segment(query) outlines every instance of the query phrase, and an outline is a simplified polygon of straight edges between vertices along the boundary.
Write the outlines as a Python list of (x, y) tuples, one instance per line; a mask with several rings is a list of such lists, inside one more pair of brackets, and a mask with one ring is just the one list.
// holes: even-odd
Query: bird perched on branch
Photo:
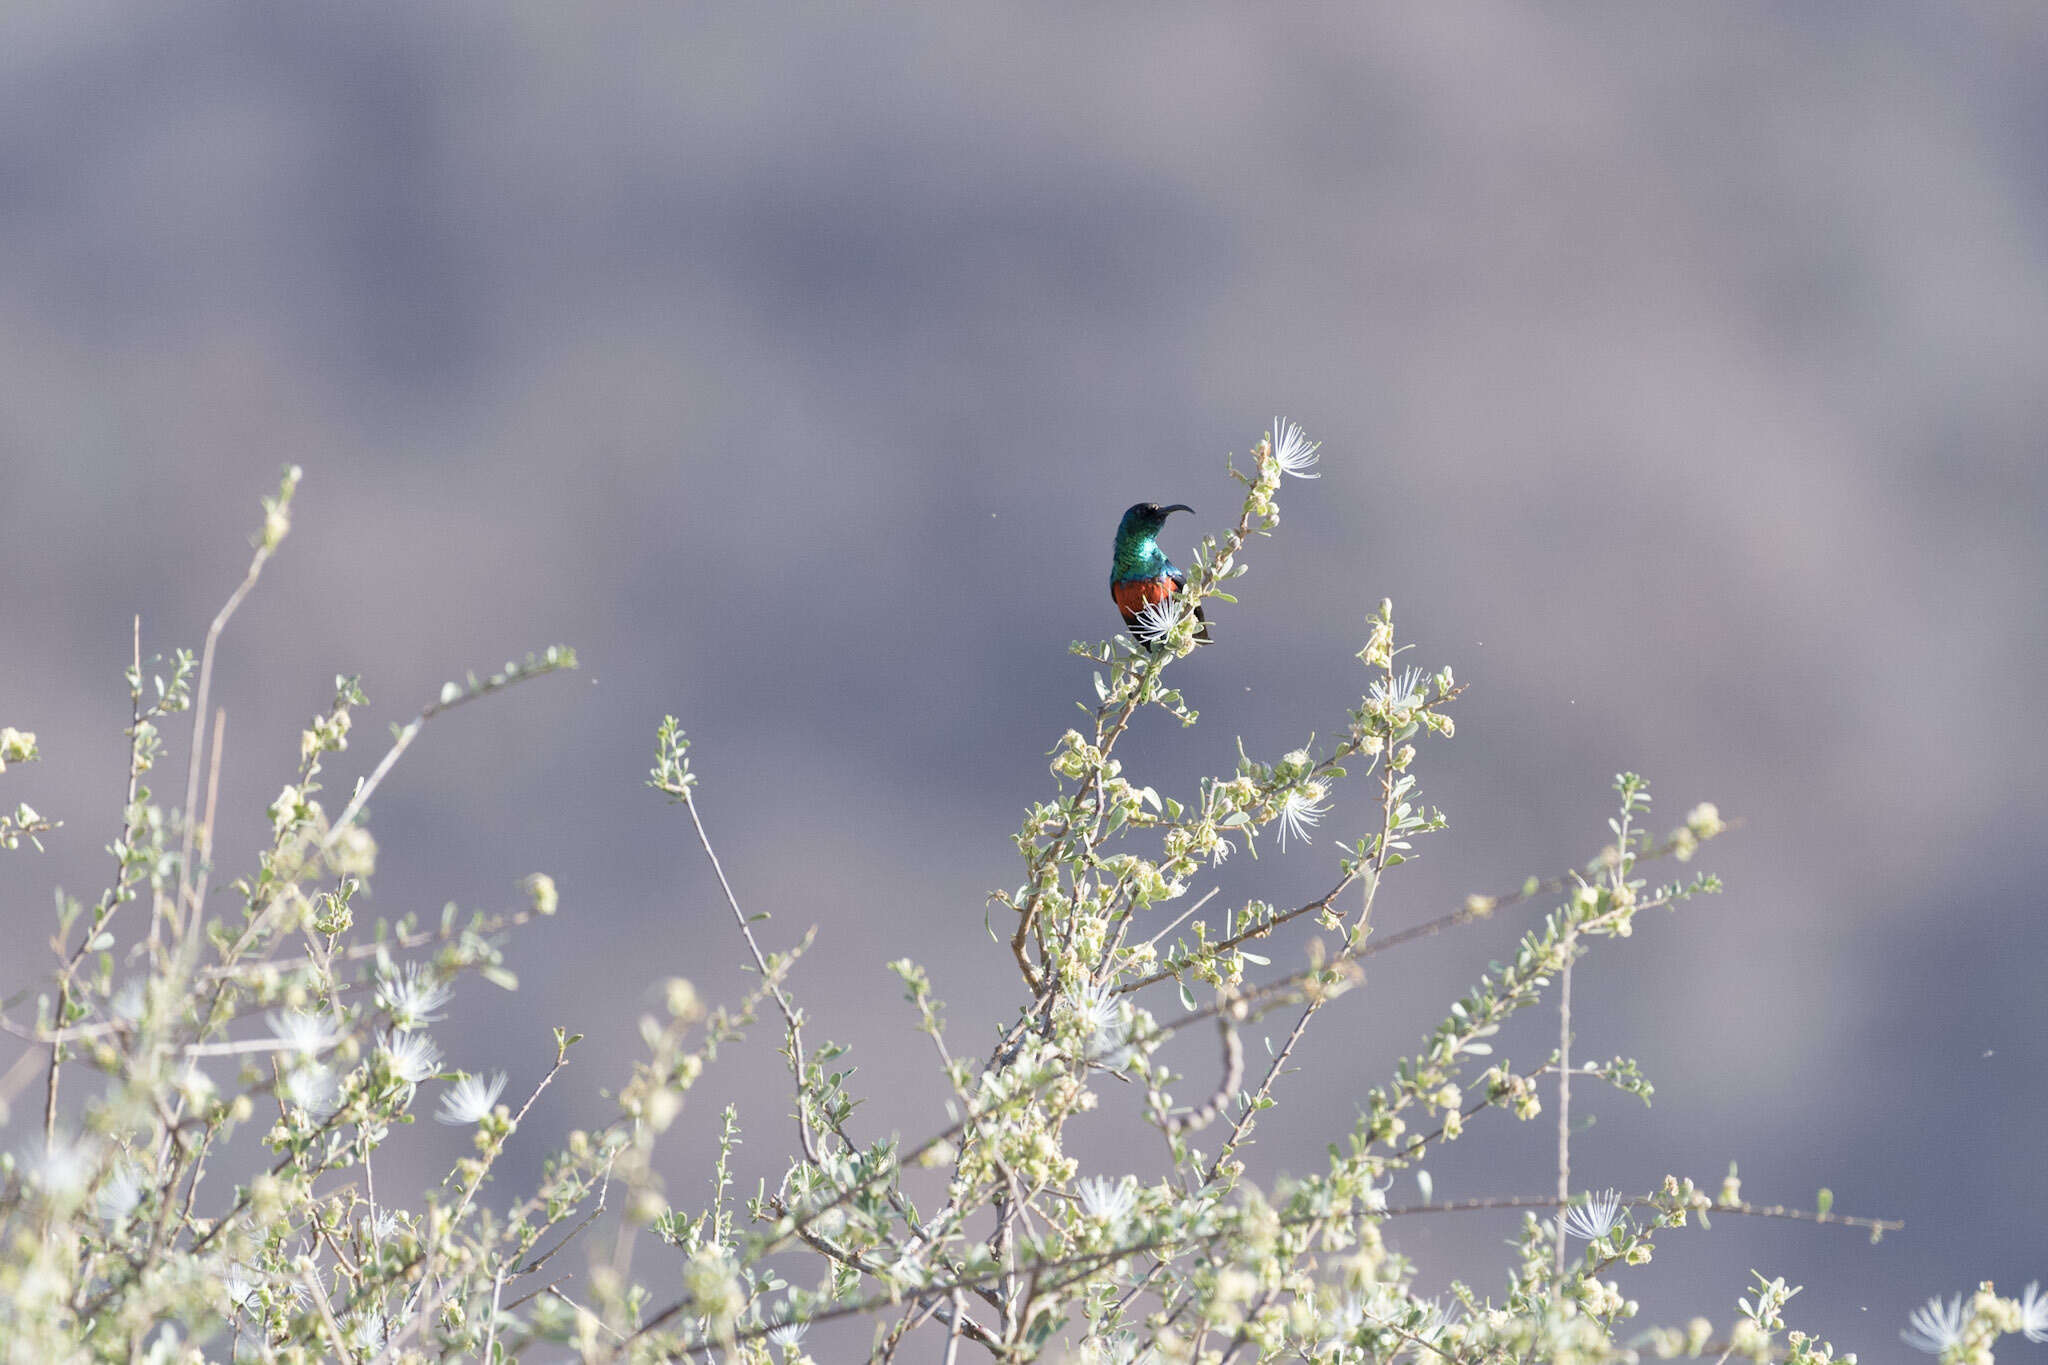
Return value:
[[(1160, 640), (1156, 620), (1143, 620), (1145, 613), (1183, 589), (1188, 575), (1171, 561), (1158, 543), (1158, 534), (1172, 512), (1194, 510), (1184, 504), (1162, 506), (1142, 502), (1127, 509), (1116, 533), (1110, 586), (1113, 599), (1133, 637), (1139, 644), (1150, 648)], [(1198, 605), (1193, 612), (1200, 625), (1195, 639), (1207, 643), (1209, 635), (1202, 609)]]

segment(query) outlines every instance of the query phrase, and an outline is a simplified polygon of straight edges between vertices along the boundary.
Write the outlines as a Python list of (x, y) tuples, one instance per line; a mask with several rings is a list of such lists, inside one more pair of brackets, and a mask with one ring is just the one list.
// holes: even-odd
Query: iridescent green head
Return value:
[(1129, 508), (1120, 522), (1114, 546), (1112, 582), (1147, 581), (1167, 576), (1177, 576), (1178, 571), (1158, 544), (1157, 537), (1167, 518), (1174, 512), (1194, 510), (1185, 504), (1161, 505), (1141, 502)]

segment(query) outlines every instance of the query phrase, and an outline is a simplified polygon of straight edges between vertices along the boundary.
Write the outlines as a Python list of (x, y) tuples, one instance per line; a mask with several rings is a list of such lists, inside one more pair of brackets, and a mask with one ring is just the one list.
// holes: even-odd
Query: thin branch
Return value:
[(575, 1272), (570, 1271), (545, 1284), (530, 1291), (505, 1306), (505, 1311), (510, 1314), (534, 1298), (556, 1290), (556, 1286), (565, 1281), (574, 1277)]
[(200, 830), (198, 854), (201, 864), (189, 906), (173, 904), (174, 932), (181, 932), (184, 925), (198, 926), (210, 876), (225, 727), (225, 707), (216, 710), (208, 772), (205, 812)]
[[(128, 777), (123, 806), (123, 832), (115, 851), (115, 874), (113, 884), (105, 891), (78, 947), (59, 970), (59, 999), (53, 1022), (57, 1030), (65, 1027), (72, 1002), (73, 976), (82, 957), (122, 902), (128, 881), (126, 855), (132, 844), (135, 827), (133, 814), (140, 787), (143, 739), (141, 728), (143, 715), (140, 646), (140, 615), (134, 616), (132, 625), (131, 722), (129, 729)], [(61, 1042), (52, 1042), (45, 1094), (44, 1133), (46, 1149), (53, 1143), (63, 1050)]]
[(451, 693), (444, 689), (443, 697), (423, 707), (395, 736), (392, 745), (366, 780), (359, 782), (351, 800), (331, 825), (318, 850), (327, 853), (360, 815), (365, 804), (429, 720), (464, 704), (551, 673), (578, 667), (574, 650), (552, 645), (536, 660), (511, 668)]
[[(1326, 909), (1358, 878), (1358, 872), (1353, 870), (1322, 896), (1204, 947), (1209, 958), (1249, 941), (1267, 936), (1274, 930), (1300, 917)], [(1174, 977), (1181, 971), (1196, 964), (1196, 958), (1167, 964), (1146, 976), (1119, 986), (1116, 994), (1129, 994)]]
[(311, 1293), (320, 1318), (328, 1333), (337, 1358), (345, 1358), (347, 1351), (346, 1339), (333, 1312), (324, 1287), (321, 1282), (317, 1266), (310, 1256), (306, 1256), (304, 1267), (304, 1282)]
[[(193, 731), (188, 754), (188, 768), (184, 805), (185, 823), (179, 860), (179, 879), (175, 905), (186, 905), (191, 888), (191, 859), (196, 831), (192, 815), (198, 805), (211, 678), (217, 643), (229, 620), (255, 585), (267, 561), (282, 538), (282, 533), (272, 534), (268, 515), (265, 530), (257, 539), (256, 549), (244, 578), (228, 598), (209, 626), (203, 645), (198, 680), (193, 699)], [(281, 498), (274, 504), (266, 498), (267, 513), (274, 507), (280, 514), (287, 508), (300, 473), (295, 466), (286, 475)]]
[(499, 1317), (499, 1308), (505, 1274), (505, 1270), (501, 1267), (493, 1277), (492, 1288), (491, 1314), (487, 1332), (487, 1337), (481, 1359), (486, 1362), (494, 1361), (495, 1343)]
[(1554, 1252), (1554, 1272), (1560, 1282), (1564, 1276), (1567, 1253), (1567, 1240), (1562, 1211), (1570, 1201), (1570, 1082), (1569, 1051), (1571, 1039), (1571, 996), (1576, 946), (1576, 928), (1568, 926), (1564, 940), (1564, 964), (1560, 973), (1558, 1075), (1557, 1174), (1557, 1206), (1560, 1210)]
[(1180, 914), (1145, 941), (1145, 946), (1150, 947), (1156, 946), (1158, 942), (1197, 912), (1219, 893), (1221, 887), (1213, 887)]
[[(0, 1105), (8, 1105), (17, 1093), (28, 1084), (40, 1061), (40, 1054), (32, 1050), (23, 1050), (4, 1074), (0, 1074)], [(34, 1041), (34, 1031), (18, 1030), (10, 1026), (7, 1030)]]
[(897, 1351), (908, 1334), (924, 1324), (935, 1312), (937, 1305), (920, 1300), (910, 1303), (903, 1314), (871, 1358), (880, 1365), (888, 1365), (895, 1360)]
[[(1903, 1230), (1904, 1221), (1828, 1213), (1779, 1205), (1761, 1206), (1743, 1202), (1716, 1202), (1693, 1207), (1694, 1212), (1720, 1213), (1851, 1227), (1880, 1233)], [(1553, 1210), (1564, 1206), (1551, 1196), (1498, 1196), (1388, 1207), (1374, 1216), (1401, 1217), (1432, 1214), (1510, 1210)], [(1631, 1196), (1618, 1201), (1627, 1207), (1656, 1209), (1661, 1212), (1668, 1207), (1649, 1197)]]
[[(612, 1166), (615, 1155), (607, 1157), (600, 1180), (596, 1204), (576, 1226), (568, 1230), (551, 1248), (528, 1261), (526, 1265), (512, 1271), (515, 1279), (542, 1269), (555, 1255), (577, 1237), (604, 1212)], [(522, 1297), (513, 1307), (524, 1301)]]
[[(517, 1113), (512, 1116), (511, 1130), (516, 1132), (521, 1122), (539, 1096), (566, 1065), (566, 1048), (561, 1048), (552, 1066), (535, 1087)], [(474, 1180), (465, 1192), (450, 1219), (450, 1227), (458, 1225), (477, 1191), (481, 1187), (496, 1153), (485, 1159)], [(497, 1150), (502, 1152), (502, 1142)]]
[(943, 1357), (943, 1365), (956, 1365), (959, 1344), (965, 1315), (962, 1293), (956, 1288), (950, 1295), (951, 1312), (946, 1346)]
[(789, 1044), (789, 1061), (795, 1084), (799, 1137), (806, 1157), (814, 1166), (820, 1161), (812, 1130), (809, 1098), (805, 1088), (803, 1043), (799, 1016), (774, 975), (715, 853), (695, 804), (691, 783), (681, 787), (680, 796), (690, 816), (701, 845), (710, 861), (729, 906), (775, 1003), (785, 1022)]
[[(1446, 930), (1491, 917), (1500, 910), (1566, 891), (1575, 884), (1575, 874), (1567, 873), (1539, 881), (1531, 881), (1511, 892), (1470, 896), (1463, 908), (1409, 928), (1377, 937), (1346, 956), (1354, 960), (1362, 960), (1422, 938), (1434, 936)], [(1690, 841), (1696, 844), (1697, 840), (1689, 836), (1669, 838), (1641, 851), (1637, 856), (1638, 861), (1663, 859)], [(1728, 829), (1736, 828), (1740, 822), (1732, 818), (1725, 823)]]
[(1164, 1122), (1165, 1131), (1171, 1136), (1204, 1128), (1225, 1110), (1242, 1085), (1243, 1075), (1243, 1046), (1228, 1012), (1217, 1015), (1223, 1055), (1223, 1070), (1219, 1085), (1206, 1102), (1194, 1110), (1168, 1116)]
[(1261, 1101), (1270, 1094), (1293, 1050), (1305, 1032), (1306, 1026), (1326, 999), (1320, 996), (1308, 1004), (1273, 1059), (1257, 1091), (1234, 1124), (1229, 1137), (1205, 1173), (1204, 1185), (1214, 1181), (1255, 1122)]

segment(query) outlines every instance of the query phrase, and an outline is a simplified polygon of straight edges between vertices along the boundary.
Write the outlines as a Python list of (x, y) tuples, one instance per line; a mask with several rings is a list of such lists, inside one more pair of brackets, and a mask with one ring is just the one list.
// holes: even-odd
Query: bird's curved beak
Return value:
[(1195, 509), (1185, 504), (1173, 504), (1160, 509), (1162, 518), (1176, 511), (1185, 511), (1193, 513)]

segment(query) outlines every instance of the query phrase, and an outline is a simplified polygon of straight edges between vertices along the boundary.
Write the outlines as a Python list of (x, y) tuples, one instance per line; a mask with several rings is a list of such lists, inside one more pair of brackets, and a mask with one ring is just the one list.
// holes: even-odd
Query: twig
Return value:
[(1167, 935), (1196, 913), (1220, 892), (1220, 887), (1213, 887), (1205, 893), (1162, 928), (1145, 940), (1145, 947), (1154, 947)]
[[(32, 1050), (23, 1050), (0, 1079), (0, 1105), (8, 1104), (19, 1090), (27, 1085), (40, 1060), (40, 1054)], [(34, 1040), (34, 1032), (29, 1030), (18, 1031), (10, 1027), (8, 1031)]]
[[(569, 1230), (549, 1249), (513, 1272), (515, 1278), (524, 1276), (540, 1269), (556, 1254), (573, 1240), (598, 1217), (604, 1212), (612, 1166), (616, 1154), (607, 1157), (599, 1186), (597, 1202), (594, 1208), (574, 1227)], [(522, 1298), (511, 1306), (516, 1307), (526, 1299)]]
[(392, 745), (366, 780), (359, 782), (348, 804), (331, 824), (319, 847), (320, 853), (330, 852), (340, 837), (358, 817), (366, 803), (428, 721), (456, 707), (547, 674), (578, 667), (574, 651), (555, 645), (527, 665), (512, 667), (481, 682), (427, 704), (396, 734)]
[(1318, 997), (1307, 1005), (1272, 1061), (1258, 1089), (1234, 1124), (1229, 1138), (1213, 1160), (1205, 1175), (1205, 1184), (1215, 1180), (1226, 1162), (1255, 1122), (1261, 1100), (1269, 1095), (1293, 1050), (1303, 1035), (1308, 1023), (1324, 1002), (1324, 997)]
[(918, 1300), (910, 1303), (902, 1316), (871, 1358), (882, 1365), (895, 1361), (896, 1353), (907, 1336), (931, 1318), (937, 1310), (939, 1303)]
[(574, 1277), (575, 1272), (570, 1271), (545, 1284), (530, 1291), (505, 1306), (505, 1311), (509, 1313), (515, 1311), (526, 1303), (542, 1294), (554, 1291), (557, 1285)]
[(202, 865), (193, 888), (190, 907), (173, 903), (174, 932), (182, 932), (182, 927), (188, 923), (194, 926), (198, 925), (211, 871), (211, 861), (225, 728), (225, 707), (217, 708), (209, 762), (205, 812), (200, 830), (199, 857)]
[(493, 1291), (487, 1337), (481, 1359), (486, 1362), (494, 1361), (495, 1341), (499, 1317), (499, 1308), (505, 1272), (502, 1267), (494, 1274), (492, 1285)]
[[(1876, 1232), (1900, 1231), (1906, 1224), (1899, 1220), (1826, 1213), (1780, 1205), (1762, 1206), (1741, 1202), (1716, 1202), (1694, 1208), (1696, 1212), (1721, 1213), (1851, 1227)], [(1432, 1214), (1528, 1209), (1547, 1210), (1562, 1207), (1555, 1198), (1548, 1196), (1499, 1196), (1388, 1207), (1373, 1215), (1390, 1218)], [(1618, 1201), (1628, 1207), (1664, 1210), (1666, 1206), (1649, 1197), (1629, 1196)]]
[(1223, 1112), (1242, 1084), (1243, 1074), (1243, 1055), (1242, 1044), (1229, 1014), (1225, 1012), (1217, 1016), (1223, 1055), (1223, 1070), (1219, 1085), (1207, 1101), (1196, 1109), (1167, 1117), (1163, 1125), (1169, 1136), (1204, 1128)]
[[(268, 515), (265, 530), (258, 538), (255, 551), (244, 578), (228, 598), (209, 626), (203, 645), (198, 680), (193, 699), (193, 731), (188, 754), (188, 767), (184, 805), (185, 825), (181, 846), (177, 895), (173, 905), (184, 906), (191, 889), (191, 858), (196, 831), (192, 816), (198, 803), (211, 676), (217, 643), (230, 618), (255, 585), (266, 563), (283, 536), (271, 533)], [(285, 511), (300, 474), (295, 466), (286, 473), (281, 498), (274, 504), (266, 498), (266, 510)]]
[(321, 1320), (330, 1335), (332, 1346), (338, 1358), (345, 1357), (347, 1353), (346, 1339), (333, 1313), (319, 1275), (318, 1268), (310, 1256), (306, 1256), (303, 1271), (304, 1281), (312, 1295)]
[[(515, 1132), (533, 1104), (566, 1064), (566, 1048), (558, 1050), (557, 1058), (549, 1070), (543, 1077), (511, 1120), (511, 1130)], [(493, 1158), (486, 1158), (475, 1179), (467, 1189), (449, 1221), (451, 1229), (458, 1225), (477, 1191), (483, 1182)]]
[[(51, 1022), (60, 1030), (65, 1027), (70, 1008), (73, 977), (80, 960), (122, 902), (128, 876), (124, 854), (132, 842), (134, 827), (132, 814), (140, 788), (142, 736), (140, 732), (143, 712), (141, 699), (140, 616), (134, 616), (132, 627), (131, 719), (129, 730), (128, 780), (123, 806), (123, 833), (115, 852), (115, 875), (113, 884), (105, 893), (79, 945), (60, 969), (58, 1008)], [(44, 1133), (46, 1151), (53, 1143), (63, 1050), (61, 1042), (52, 1042), (45, 1094)], [(152, 942), (156, 930), (152, 923)]]
[(1568, 924), (1564, 939), (1564, 964), (1560, 974), (1558, 1077), (1557, 1177), (1557, 1206), (1559, 1211), (1554, 1252), (1554, 1271), (1559, 1283), (1563, 1279), (1567, 1254), (1567, 1240), (1563, 1211), (1569, 1202), (1570, 1160), (1570, 1081), (1569, 1050), (1571, 1038), (1571, 995), (1576, 945), (1576, 926)]
[(943, 1358), (943, 1365), (956, 1365), (959, 1342), (961, 1337), (962, 1325), (965, 1316), (963, 1298), (960, 1290), (956, 1288), (949, 1297), (952, 1311), (948, 1328), (947, 1341)]
[(710, 861), (729, 906), (775, 1003), (785, 1022), (790, 1046), (790, 1065), (795, 1083), (799, 1136), (806, 1158), (815, 1166), (819, 1159), (812, 1131), (809, 1098), (805, 1088), (803, 1043), (799, 1017), (786, 994), (774, 976), (709, 839), (694, 800), (692, 785), (685, 783), (678, 793), (690, 816), (701, 845)]
[[(1324, 910), (1357, 879), (1357, 871), (1348, 873), (1324, 895), (1216, 942), (1204, 945), (1207, 956), (1212, 957), (1246, 942), (1266, 936), (1279, 927), (1305, 915)], [(1192, 959), (1167, 964), (1150, 974), (1119, 986), (1116, 994), (1129, 994), (1171, 978), (1195, 963)], [(1181, 921), (1177, 920), (1149, 941), (1154, 942)], [(1187, 914), (1199, 908), (1199, 901)]]

